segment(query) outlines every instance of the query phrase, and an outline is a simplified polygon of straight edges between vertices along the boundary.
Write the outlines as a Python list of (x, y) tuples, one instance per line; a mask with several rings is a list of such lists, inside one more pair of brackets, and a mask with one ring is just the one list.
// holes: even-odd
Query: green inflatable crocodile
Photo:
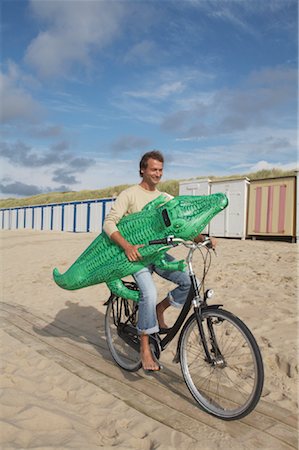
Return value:
[(118, 230), (133, 245), (141, 244), (145, 246), (139, 249), (142, 259), (131, 263), (127, 258), (123, 249), (117, 245), (103, 232), (95, 239), (63, 275), (55, 267), (53, 274), (55, 282), (61, 287), (68, 290), (74, 290), (104, 282), (115, 295), (132, 299), (138, 301), (140, 292), (131, 290), (125, 287), (121, 279), (136, 272), (153, 263), (158, 267), (169, 270), (184, 270), (186, 262), (182, 261), (165, 262), (164, 256), (167, 249), (162, 244), (148, 245), (149, 241), (164, 238), (170, 235), (187, 240), (192, 240), (201, 232), (214, 216), (227, 206), (228, 200), (225, 194), (219, 193), (213, 195), (203, 196), (178, 196), (168, 201), (163, 194), (146, 205), (141, 212), (131, 214), (122, 218), (118, 224)]

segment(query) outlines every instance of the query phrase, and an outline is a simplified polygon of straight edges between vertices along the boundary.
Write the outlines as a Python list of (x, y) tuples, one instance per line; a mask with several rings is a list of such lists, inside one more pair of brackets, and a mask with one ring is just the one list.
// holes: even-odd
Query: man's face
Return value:
[(143, 180), (146, 182), (150, 185), (155, 186), (160, 182), (163, 172), (163, 163), (154, 159), (150, 158), (148, 161), (147, 168), (143, 170)]

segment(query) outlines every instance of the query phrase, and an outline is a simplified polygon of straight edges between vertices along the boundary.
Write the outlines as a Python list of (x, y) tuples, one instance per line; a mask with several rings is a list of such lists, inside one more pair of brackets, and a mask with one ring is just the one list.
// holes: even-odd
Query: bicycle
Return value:
[[(237, 420), (249, 414), (255, 407), (259, 400), (263, 389), (264, 375), (262, 356), (253, 334), (243, 322), (233, 314), (223, 309), (221, 304), (208, 305), (207, 301), (214, 295), (212, 289), (205, 290), (205, 278), (210, 268), (211, 262), (211, 243), (208, 238), (202, 243), (198, 244), (171, 237), (150, 241), (149, 245), (164, 244), (169, 248), (179, 245), (183, 245), (189, 250), (186, 259), (187, 266), (191, 281), (191, 287), (184, 305), (173, 326), (166, 333), (156, 333), (150, 336), (150, 345), (154, 356), (158, 361), (161, 353), (180, 330), (176, 353), (173, 362), (180, 363), (183, 378), (191, 394), (201, 409), (210, 414), (224, 420)], [(123, 369), (133, 372), (141, 368), (139, 336), (136, 328), (138, 319), (138, 302), (118, 297), (112, 294), (106, 303), (107, 307), (105, 318), (105, 331), (108, 347), (115, 362)], [(193, 254), (196, 250), (200, 250), (203, 260), (203, 273), (200, 283), (196, 278), (192, 265)], [(129, 289), (138, 290), (136, 284), (132, 282), (124, 282)], [(193, 305), (193, 314), (187, 319), (188, 314)]]

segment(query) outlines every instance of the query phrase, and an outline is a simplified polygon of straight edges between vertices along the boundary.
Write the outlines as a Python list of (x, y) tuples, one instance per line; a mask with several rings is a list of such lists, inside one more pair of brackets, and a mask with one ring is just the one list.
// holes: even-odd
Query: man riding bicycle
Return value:
[[(153, 265), (142, 269), (133, 275), (140, 291), (139, 314), (137, 327), (140, 334), (140, 355), (143, 369), (149, 371), (156, 371), (160, 370), (160, 366), (153, 358), (149, 343), (149, 335), (167, 327), (164, 321), (164, 311), (171, 305), (178, 307), (182, 306), (186, 298), (190, 288), (190, 278), (185, 272), (164, 270), (158, 268)], [(142, 245), (133, 245), (124, 238), (118, 230), (117, 225), (123, 216), (141, 211), (144, 206), (162, 194), (157, 188), (163, 174), (164, 156), (158, 151), (152, 151), (144, 154), (141, 159), (139, 165), (139, 171), (142, 181), (137, 185), (132, 186), (120, 193), (105, 220), (103, 228), (109, 238), (123, 249), (129, 261), (134, 262), (141, 258), (141, 256), (138, 250)], [(170, 281), (178, 285), (176, 288), (169, 292), (167, 296), (157, 306), (157, 290), (152, 278), (153, 272)], [(201, 243), (204, 239), (204, 235), (200, 235), (194, 240)], [(172, 198), (169, 194), (163, 193), (166, 202)], [(166, 254), (166, 259), (170, 261), (175, 259), (170, 255)], [(215, 246), (215, 240), (212, 239), (212, 245)]]

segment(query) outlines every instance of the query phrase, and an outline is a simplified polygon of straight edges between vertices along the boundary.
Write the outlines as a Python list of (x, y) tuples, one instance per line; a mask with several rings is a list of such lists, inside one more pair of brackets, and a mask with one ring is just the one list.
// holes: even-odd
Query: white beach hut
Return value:
[(217, 181), (211, 182), (211, 194), (219, 192), (225, 193), (228, 198), (229, 203), (227, 208), (212, 219), (209, 226), (209, 234), (212, 236), (237, 238), (246, 239), (247, 211), (247, 204), (249, 180), (247, 177), (242, 179), (234, 179), (222, 181)]

